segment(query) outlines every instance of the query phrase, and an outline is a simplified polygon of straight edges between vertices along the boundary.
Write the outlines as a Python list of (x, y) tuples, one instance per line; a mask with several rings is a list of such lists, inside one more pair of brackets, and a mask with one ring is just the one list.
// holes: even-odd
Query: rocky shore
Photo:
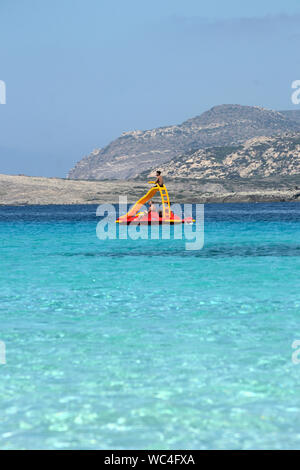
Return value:
[[(128, 203), (133, 203), (145, 193), (149, 188), (147, 181), (134, 180), (130, 181), (113, 180), (109, 181), (92, 181), (51, 178), (8, 175), (0, 175), (0, 205), (58, 205), (118, 203), (120, 196), (127, 196)], [(166, 183), (169, 193), (171, 202), (186, 203), (211, 203), (254, 202), (300, 201), (300, 178), (295, 176), (283, 178), (267, 178), (255, 181), (242, 179), (224, 181), (200, 180), (174, 180), (168, 179)]]

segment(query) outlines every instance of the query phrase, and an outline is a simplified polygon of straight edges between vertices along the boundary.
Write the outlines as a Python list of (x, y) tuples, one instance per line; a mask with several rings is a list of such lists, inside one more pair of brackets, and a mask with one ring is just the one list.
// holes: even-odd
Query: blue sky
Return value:
[(300, 109), (291, 102), (291, 82), (300, 78), (299, 56), (300, 46), (300, 0), (272, 1), (264, 0), (248, 2), (235, 1), (167, 0), (109, 0), (0, 0), (0, 79), (7, 83), (7, 105), (0, 105), (0, 173), (52, 176), (65, 176), (71, 166), (95, 148), (102, 147), (125, 131), (179, 123), (218, 104), (233, 103), (262, 106), (275, 109)]

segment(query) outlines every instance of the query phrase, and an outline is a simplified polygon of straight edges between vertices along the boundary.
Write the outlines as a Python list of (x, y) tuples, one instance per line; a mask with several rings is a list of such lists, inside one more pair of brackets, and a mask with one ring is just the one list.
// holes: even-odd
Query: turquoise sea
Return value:
[(0, 449), (300, 449), (300, 366), (292, 362), (292, 342), (300, 337), (300, 203), (277, 203), (273, 204), (213, 204), (205, 206), (205, 245), (201, 251), (186, 251), (183, 240), (99, 240), (96, 236), (96, 206), (64, 206), (0, 207), (0, 283), (0, 340), (6, 343), (6, 364), (0, 365)]

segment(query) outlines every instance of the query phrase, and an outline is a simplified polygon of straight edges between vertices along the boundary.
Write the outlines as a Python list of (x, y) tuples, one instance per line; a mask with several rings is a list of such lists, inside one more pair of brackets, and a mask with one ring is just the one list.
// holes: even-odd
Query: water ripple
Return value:
[(168, 257), (179, 257), (214, 258), (241, 257), (245, 258), (250, 257), (272, 257), (282, 256), (286, 257), (293, 256), (300, 256), (300, 245), (282, 244), (278, 245), (240, 246), (224, 245), (219, 245), (205, 248), (201, 250), (169, 249), (156, 248), (150, 250), (143, 247), (138, 247), (134, 249), (120, 251), (116, 252), (115, 249), (100, 251), (71, 252), (57, 253), (50, 254), (50, 256), (77, 257), (102, 257), (106, 258), (141, 257), (159, 257), (163, 256)]

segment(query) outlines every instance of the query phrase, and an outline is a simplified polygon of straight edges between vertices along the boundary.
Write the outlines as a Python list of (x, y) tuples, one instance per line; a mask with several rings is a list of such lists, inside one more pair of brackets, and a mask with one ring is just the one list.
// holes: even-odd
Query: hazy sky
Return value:
[(7, 105), (0, 105), (0, 173), (23, 173), (31, 175), (64, 176), (75, 163), (95, 148), (102, 147), (125, 131), (179, 123), (218, 104), (233, 103), (262, 106), (275, 109), (300, 109), (291, 102), (291, 82), (300, 78), (300, 0), (253, 0), (246, 5), (240, 0), (184, 0), (0, 0), (0, 79), (7, 83)]

